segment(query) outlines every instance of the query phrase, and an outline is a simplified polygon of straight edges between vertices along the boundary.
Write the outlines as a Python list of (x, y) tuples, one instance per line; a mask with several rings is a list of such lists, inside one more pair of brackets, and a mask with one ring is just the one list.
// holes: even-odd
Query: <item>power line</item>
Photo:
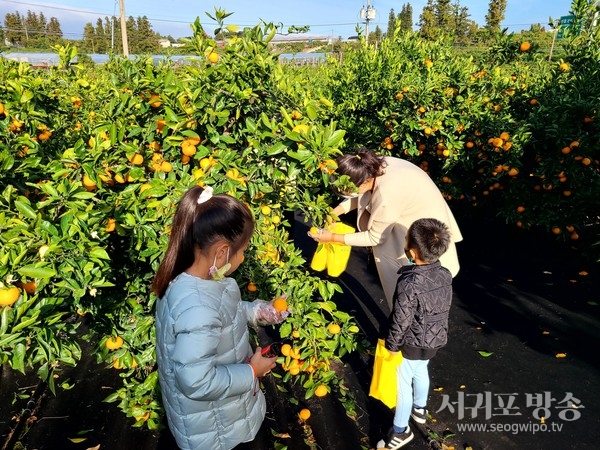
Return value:
[[(29, 6), (61, 11), (81, 13), (86, 15), (103, 16), (110, 17), (114, 16), (114, 12), (105, 12), (85, 10), (81, 9), (47, 5), (43, 4), (17, 1), (15, 0), (3, 0), (4, 3), (9, 3), (24, 6)], [(310, 28), (333, 27), (355, 26), (358, 22), (350, 22), (346, 23), (307, 24)], [(190, 24), (190, 20), (184, 20), (153, 18), (145, 16), (150, 22), (154, 22), (178, 24)], [(503, 28), (524, 27), (543, 24), (544, 21), (537, 21), (539, 22), (514, 24), (503, 24)], [(237, 23), (238, 26), (245, 27), (252, 27), (256, 25), (256, 23)], [(387, 25), (380, 21), (373, 21), (377, 27)]]

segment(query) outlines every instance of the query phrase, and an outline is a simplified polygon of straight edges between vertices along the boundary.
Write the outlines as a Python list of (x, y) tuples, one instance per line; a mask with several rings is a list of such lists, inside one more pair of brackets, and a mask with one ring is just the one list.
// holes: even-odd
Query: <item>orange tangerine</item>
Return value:
[(280, 297), (273, 301), (273, 306), (276, 310), (276, 311), (280, 312), (284, 311), (288, 309), (288, 305), (286, 299), (282, 297)]

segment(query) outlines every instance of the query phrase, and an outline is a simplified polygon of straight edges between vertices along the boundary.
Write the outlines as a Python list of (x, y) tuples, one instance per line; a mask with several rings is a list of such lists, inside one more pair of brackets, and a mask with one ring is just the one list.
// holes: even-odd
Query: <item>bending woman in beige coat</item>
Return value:
[(379, 156), (364, 148), (354, 153), (341, 156), (337, 159), (338, 168), (335, 173), (339, 176), (347, 175), (357, 189), (339, 193), (348, 198), (333, 209), (333, 214), (339, 216), (357, 208), (357, 232), (349, 234), (335, 234), (327, 230), (322, 230), (317, 234), (309, 235), (318, 242), (342, 242), (348, 245), (372, 247), (380, 279), (390, 310), (393, 303), (393, 297), (400, 266), (410, 264), (405, 254), (405, 236), (408, 228), (415, 220), (423, 218), (435, 218), (447, 224), (451, 232), (452, 243), (446, 253), (440, 258), (441, 264), (455, 276), (459, 270), (459, 264), (455, 243), (463, 239), (455, 219), (440, 191), (428, 175), (416, 165), (399, 158)]

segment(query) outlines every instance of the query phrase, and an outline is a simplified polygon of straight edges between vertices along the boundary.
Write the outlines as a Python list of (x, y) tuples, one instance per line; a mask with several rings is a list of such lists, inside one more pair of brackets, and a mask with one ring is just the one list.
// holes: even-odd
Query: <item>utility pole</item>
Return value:
[(334, 31), (332, 28), (331, 33), (331, 51), (333, 55), (334, 49)]
[(366, 42), (368, 45), (369, 33), (369, 22), (375, 19), (376, 15), (376, 9), (371, 6), (371, 0), (367, 0), (367, 6), (366, 8), (363, 6), (360, 11), (360, 16), (361, 20), (364, 20), (366, 25), (365, 30), (366, 38)]
[(111, 23), (111, 50), (114, 55), (114, 32), (116, 16), (116, 8), (117, 0), (115, 0), (113, 8), (113, 13)]
[(124, 57), (128, 58), (129, 56), (128, 42), (127, 33), (126, 23), (125, 10), (124, 0), (119, 0), (120, 6), (120, 16), (121, 28), (123, 51)]

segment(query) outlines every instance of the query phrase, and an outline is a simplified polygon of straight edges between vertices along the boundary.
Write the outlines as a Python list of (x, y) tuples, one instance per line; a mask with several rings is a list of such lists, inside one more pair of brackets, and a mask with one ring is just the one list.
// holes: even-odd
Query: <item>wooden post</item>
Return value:
[(126, 24), (125, 9), (124, 0), (119, 0), (120, 6), (120, 11), (121, 31), (122, 37), (123, 53), (125, 57), (129, 57), (128, 41), (127, 34)]

